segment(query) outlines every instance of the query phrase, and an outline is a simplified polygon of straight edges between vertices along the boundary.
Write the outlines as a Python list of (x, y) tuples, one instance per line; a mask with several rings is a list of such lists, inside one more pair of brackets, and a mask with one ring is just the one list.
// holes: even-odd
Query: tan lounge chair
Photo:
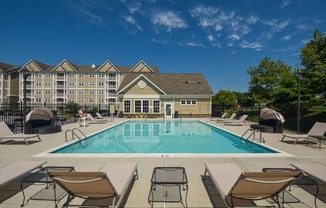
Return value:
[(210, 121), (212, 121), (220, 119), (225, 119), (227, 115), (227, 113), (223, 113), (220, 117), (212, 117), (211, 116)]
[(94, 118), (91, 114), (87, 114), (87, 116), (90, 121), (90, 123), (95, 124), (104, 124), (108, 122), (106, 119), (96, 118)]
[(108, 121), (114, 121), (114, 117), (112, 115), (108, 118), (107, 119), (102, 116), (102, 115), (97, 112), (96, 111), (96, 116), (100, 119), (106, 119)]
[(233, 120), (235, 119), (236, 113), (234, 113), (232, 114), (231, 115), (229, 118), (219, 118), (215, 121), (218, 123), (219, 122), (223, 122)]
[(5, 185), (29, 173), (34, 170), (43, 167), (41, 166), (47, 162), (41, 161), (18, 161), (1, 168), (0, 169), (0, 187)]
[(31, 139), (35, 137), (37, 137), (41, 142), (41, 140), (38, 134), (21, 134), (23, 133), (18, 134), (14, 134), (11, 130), (7, 125), (5, 122), (0, 122), (0, 144), (4, 139), (15, 140), (21, 140), (23, 139), (28, 146), (29, 142), (28, 144), (27, 139)]
[(302, 175), (302, 171), (280, 172), (245, 172), (241, 169), (234, 163), (213, 163), (211, 164), (205, 164), (205, 170), (204, 177), (206, 177), (208, 173), (221, 195), (221, 197), (225, 200), (227, 207), (234, 207), (236, 199), (250, 200), (251, 201), (260, 200), (270, 198), (277, 203), (279, 207), (282, 207), (281, 203), (279, 200), (278, 194), (282, 192)]
[(241, 118), (239, 119), (228, 120), (224, 122), (224, 125), (235, 125), (237, 126), (244, 125), (246, 120), (248, 117), (248, 115), (244, 114), (246, 115), (241, 116)]
[[(325, 183), (326, 183), (326, 166), (321, 164), (315, 163), (294, 163), (290, 165), (294, 167), (295, 167), (296, 170), (300, 170), (304, 172), (307, 177), (312, 178), (312, 180), (317, 179)], [(319, 188), (318, 183), (316, 183), (317, 187), (317, 191), (316, 191), (314, 203), (315, 203), (315, 207), (317, 207), (317, 196), (319, 192)]]
[(100, 172), (49, 172), (49, 176), (61, 187), (68, 193), (68, 198), (63, 207), (74, 206), (70, 204), (75, 197), (86, 199), (81, 206), (109, 207), (119, 207), (123, 205), (121, 204), (124, 200), (124, 196), (128, 193), (128, 189), (134, 179), (138, 179), (137, 164), (133, 163), (127, 163), (125, 164), (109, 164), (102, 168)]
[[(316, 122), (312, 128), (311, 128), (307, 134), (293, 134), (283, 133), (283, 138), (280, 140), (283, 141), (286, 137), (288, 138), (295, 139), (294, 145), (295, 144), (299, 141), (297, 140), (301, 139), (306, 140), (310, 138), (308, 137), (314, 137), (318, 139), (319, 141), (319, 149), (321, 149), (321, 139), (324, 138), (325, 138), (326, 128), (326, 123), (318, 122)], [(307, 145), (308, 146), (309, 142)]]

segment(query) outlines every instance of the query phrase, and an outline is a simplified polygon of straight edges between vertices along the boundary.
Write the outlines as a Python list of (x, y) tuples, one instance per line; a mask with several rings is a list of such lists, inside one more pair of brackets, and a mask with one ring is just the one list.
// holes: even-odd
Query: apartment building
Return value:
[(8, 102), (9, 98), (16, 95), (16, 101), (11, 98), (11, 102), (22, 102), (26, 92), (26, 102), (27, 106), (40, 106), (46, 104), (63, 105), (69, 102), (77, 103), (80, 106), (102, 106), (100, 107), (107, 110), (109, 105), (111, 112), (117, 111), (121, 112), (127, 117), (137, 117), (143, 114), (150, 115), (156, 117), (174, 117), (176, 113), (191, 116), (210, 116), (211, 108), (211, 98), (214, 94), (205, 78), (202, 74), (160, 74), (158, 68), (154, 66), (149, 66), (143, 61), (138, 62), (135, 66), (117, 66), (108, 60), (100, 65), (78, 65), (67, 60), (64, 60), (57, 65), (48, 65), (35, 60), (31, 60), (23, 66), (13, 66), (9, 64), (1, 63), (0, 68), (0, 79), (1, 103)]

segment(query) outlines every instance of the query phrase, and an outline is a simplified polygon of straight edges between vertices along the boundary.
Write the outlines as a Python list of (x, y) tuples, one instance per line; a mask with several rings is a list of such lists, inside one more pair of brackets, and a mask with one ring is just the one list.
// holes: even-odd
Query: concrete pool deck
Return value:
[[(47, 166), (74, 166), (77, 171), (99, 171), (106, 163), (124, 163), (133, 162), (138, 163), (138, 167), (139, 179), (135, 181), (127, 200), (125, 207), (133, 207), (137, 208), (146, 207), (150, 207), (147, 200), (150, 188), (150, 179), (154, 167), (159, 166), (183, 166), (186, 170), (189, 182), (189, 189), (187, 201), (189, 207), (224, 207), (210, 181), (203, 181), (201, 177), (204, 173), (205, 168), (203, 164), (218, 162), (224, 163), (231, 162), (238, 164), (243, 170), (256, 171), (260, 171), (264, 168), (269, 167), (278, 167), (282, 168), (291, 167), (290, 163), (318, 163), (326, 165), (326, 145), (322, 144), (321, 150), (318, 149), (318, 145), (312, 144), (307, 147), (304, 143), (299, 142), (295, 145), (293, 145), (294, 140), (289, 140), (281, 143), (282, 134), (262, 133), (265, 140), (265, 145), (287, 153), (276, 156), (253, 156), (253, 157), (234, 155), (204, 155), (200, 156), (186, 155), (172, 155), (164, 156), (158, 155), (149, 157), (138, 155), (137, 157), (131, 156), (85, 156), (81, 157), (75, 156), (70, 157), (50, 156), (43, 153), (49, 150), (65, 144), (65, 130), (76, 128), (76, 124), (63, 125), (63, 131), (55, 134), (40, 135), (42, 142), (36, 142), (26, 146), (24, 142), (4, 143), (0, 145), (0, 168), (13, 162), (23, 160), (32, 160), (47, 161)], [(19, 187), (15, 187), (15, 182), (10, 185), (0, 188), (0, 207), (9, 208), (20, 207), (23, 197)], [(293, 186), (291, 193), (302, 201), (299, 203), (293, 203), (285, 204), (286, 207), (314, 207), (314, 196), (301, 187)], [(115, 119), (116, 121), (105, 124), (91, 124), (86, 127), (80, 127), (83, 133), (89, 135), (108, 127), (120, 123), (126, 119)], [(236, 134), (241, 135), (249, 128), (249, 124), (242, 126), (226, 126), (222, 123), (217, 123), (206, 118), (202, 120)], [(39, 207), (54, 207), (54, 202), (48, 201), (41, 201), (31, 200), (25, 206), (26, 208)], [(320, 189), (319, 199), (321, 196), (323, 201), (317, 199), (317, 203), (318, 207), (326, 207), (326, 186), (322, 185)], [(30, 186), (25, 189), (26, 196), (28, 198), (44, 187), (40, 186)], [(181, 203), (168, 203), (165, 207), (182, 207)], [(153, 207), (163, 207), (163, 203), (155, 203)], [(58, 204), (62, 205), (65, 199)]]

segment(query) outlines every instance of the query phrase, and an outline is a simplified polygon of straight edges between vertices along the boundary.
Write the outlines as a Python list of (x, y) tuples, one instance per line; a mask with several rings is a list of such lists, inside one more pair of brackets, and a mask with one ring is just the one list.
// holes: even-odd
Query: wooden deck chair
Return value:
[(106, 119), (108, 121), (114, 121), (114, 118), (111, 114), (111, 117), (110, 115), (108, 119), (107, 117), (107, 119), (102, 116), (102, 115), (97, 112), (96, 111), (96, 116), (100, 119)]
[[(126, 193), (127, 193), (133, 179), (138, 179), (137, 164), (131, 163), (129, 164), (111, 164), (106, 166), (99, 172), (58, 172), (50, 171), (49, 176), (61, 187), (68, 193), (68, 197), (66, 202), (64, 203), (63, 207), (73, 206), (102, 207), (120, 207)], [(85, 200), (82, 205), (72, 205), (70, 204), (75, 197), (81, 198)]]
[[(321, 139), (326, 137), (326, 123), (318, 122), (317, 121), (309, 131), (307, 134), (293, 134), (283, 133), (283, 138), (280, 140), (283, 141), (286, 137), (288, 138), (295, 139), (294, 145), (295, 144), (297, 143), (299, 139), (303, 139), (306, 140), (310, 138), (308, 137), (314, 137), (318, 139), (319, 141), (319, 149), (321, 149)], [(309, 144), (308, 142), (307, 146)]]
[(228, 120), (224, 122), (224, 125), (239, 125), (237, 126), (241, 125), (244, 125), (246, 120), (248, 117), (248, 115), (244, 114), (240, 119)]
[(300, 177), (301, 177), (303, 173), (302, 171), (280, 172), (243, 172), (236, 164), (232, 163), (215, 163), (211, 164), (205, 164), (205, 172), (204, 177), (206, 177), (208, 173), (221, 195), (228, 207), (234, 207), (236, 199), (250, 200), (252, 201), (265, 199), (270, 198), (277, 203), (278, 207), (282, 207), (281, 203), (279, 200), (279, 193), (283, 192), (283, 191)]
[(7, 125), (5, 122), (0, 122), (0, 144), (4, 139), (13, 140), (21, 140), (23, 139), (27, 145), (30, 144), (26, 141), (29, 139), (33, 139), (31, 138), (37, 137), (40, 142), (41, 140), (38, 134), (24, 134), (20, 133), (18, 134), (14, 134), (11, 130)]

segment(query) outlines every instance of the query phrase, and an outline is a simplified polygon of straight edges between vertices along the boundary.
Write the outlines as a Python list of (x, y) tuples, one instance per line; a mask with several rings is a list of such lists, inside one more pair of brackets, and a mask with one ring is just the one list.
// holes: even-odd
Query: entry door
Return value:
[(165, 102), (164, 108), (165, 110), (165, 118), (172, 118), (173, 107), (172, 103), (173, 104), (172, 102)]

